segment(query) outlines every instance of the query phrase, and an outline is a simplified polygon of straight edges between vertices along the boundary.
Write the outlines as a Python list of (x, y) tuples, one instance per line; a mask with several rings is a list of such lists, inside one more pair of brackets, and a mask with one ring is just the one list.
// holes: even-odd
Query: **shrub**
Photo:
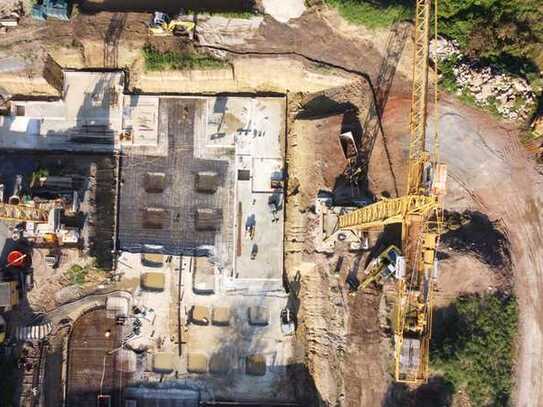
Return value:
[(543, 11), (540, 0), (511, 1), (505, 0), (440, 0), (439, 19), (440, 33), (458, 42), (463, 52), (469, 57), (479, 59), (486, 64), (494, 64), (507, 71), (527, 78), (532, 82), (528, 76), (540, 72), (533, 60), (537, 55), (543, 41)]
[(451, 57), (439, 63), (439, 68), (441, 76), (440, 79), (440, 83), (446, 91), (453, 93), (460, 89), (456, 80), (456, 76), (454, 72), (454, 67), (459, 63), (459, 58), (455, 57)]
[(470, 56), (485, 57), (499, 57), (503, 54), (507, 54), (520, 57), (528, 55), (532, 44), (543, 41), (543, 11), (540, 0), (511, 1), (505, 0), (441, 0), (439, 11), (441, 32), (446, 35), (457, 40), (462, 47)]
[(218, 16), (226, 18), (239, 19), (249, 19), (256, 16), (255, 12), (249, 11), (220, 11), (218, 12), (211, 12), (210, 15), (214, 16)]
[[(542, 67), (538, 67), (534, 61), (543, 49), (543, 8), (540, 0), (511, 1), (507, 0), (439, 0), (439, 33), (458, 42), (463, 53), (469, 57), (479, 59), (484, 63), (497, 65), (508, 72), (528, 78), (532, 84), (529, 74), (539, 78), (539, 72)], [(346, 20), (372, 28), (390, 26), (396, 21), (413, 17), (415, 1), (395, 0), (323, 0), (329, 5), (335, 7)]]
[(466, 390), (473, 404), (479, 406), (509, 406), (512, 384), (512, 365), (514, 340), (516, 336), (518, 315), (517, 304), (514, 297), (497, 294), (488, 294), (483, 296), (473, 295), (459, 298), (447, 311), (447, 318), (435, 334), (432, 342), (431, 361), (433, 369), (441, 373), (457, 389)]
[(78, 285), (80, 286), (84, 284), (86, 280), (86, 277), (89, 271), (89, 267), (80, 267), (82, 266), (75, 264), (77, 265), (73, 265), (66, 271), (65, 275), (69, 280), (72, 285)]

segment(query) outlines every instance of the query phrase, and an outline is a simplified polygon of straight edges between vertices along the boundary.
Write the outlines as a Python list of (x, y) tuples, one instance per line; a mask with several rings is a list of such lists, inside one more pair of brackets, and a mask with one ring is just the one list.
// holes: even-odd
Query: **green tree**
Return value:
[(437, 329), (432, 342), (431, 361), (433, 369), (440, 373), (458, 389), (465, 389), (475, 406), (505, 406), (509, 404), (512, 385), (512, 368), (514, 340), (517, 330), (517, 304), (514, 297), (494, 294), (480, 296), (474, 295), (460, 298), (445, 311), (446, 316), (442, 323), (435, 325)]
[(486, 59), (490, 62), (500, 65), (515, 73), (526, 74), (537, 70), (532, 61), (541, 50), (543, 42), (543, 8), (540, 0), (441, 0), (439, 3), (440, 33), (458, 42), (462, 49), (468, 56), (480, 59)]

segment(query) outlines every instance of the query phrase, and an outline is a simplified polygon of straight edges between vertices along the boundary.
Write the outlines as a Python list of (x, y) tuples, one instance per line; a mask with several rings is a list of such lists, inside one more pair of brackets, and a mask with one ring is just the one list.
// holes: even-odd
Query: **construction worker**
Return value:
[(269, 197), (268, 201), (268, 205), (271, 211), (272, 215), (272, 222), (275, 222), (279, 220), (278, 212), (279, 208), (280, 202), (279, 196), (277, 194), (273, 194)]

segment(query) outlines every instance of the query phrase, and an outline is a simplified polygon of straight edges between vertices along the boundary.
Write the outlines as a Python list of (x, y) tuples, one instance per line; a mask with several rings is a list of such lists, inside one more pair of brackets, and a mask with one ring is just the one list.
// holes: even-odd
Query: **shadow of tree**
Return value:
[(453, 224), (457, 225), (457, 229), (448, 231), (441, 236), (441, 242), (454, 250), (462, 252), (471, 251), (477, 254), (486, 263), (492, 266), (509, 269), (511, 265), (511, 260), (510, 245), (506, 235), (499, 228), (499, 224), (490, 220), (487, 215), (478, 211), (465, 211), (462, 213), (445, 211), (445, 219), (447, 224)]
[(455, 390), (452, 384), (440, 376), (434, 376), (429, 379), (428, 383), (421, 385), (414, 389), (410, 389), (406, 384), (400, 383), (394, 383), (390, 385), (387, 391), (385, 399), (381, 406), (386, 407), (447, 407), (452, 405), (453, 395)]

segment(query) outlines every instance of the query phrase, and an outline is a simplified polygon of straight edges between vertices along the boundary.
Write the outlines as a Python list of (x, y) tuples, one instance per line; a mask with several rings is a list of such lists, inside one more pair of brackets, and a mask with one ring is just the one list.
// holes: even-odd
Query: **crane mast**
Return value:
[(415, 194), (419, 193), (422, 177), (422, 173), (425, 162), (430, 158), (425, 148), (426, 136), (427, 101), (428, 85), (429, 34), (431, 7), (431, 0), (417, 0), (416, 9), (413, 57), (412, 91), (412, 95), (410, 121), (410, 130), (409, 157), (407, 189), (407, 194)]
[[(426, 149), (426, 135), (429, 68), (429, 43), (432, 0), (416, 0), (412, 82), (412, 94), (410, 118), (410, 133), (406, 190), (405, 195), (391, 199), (384, 199), (341, 216), (338, 223), (339, 229), (365, 230), (395, 223), (402, 224), (401, 250), (406, 266), (395, 274), (395, 303), (391, 319), (394, 336), (395, 376), (396, 381), (410, 383), (426, 382), (428, 377), (428, 361), (432, 314), (432, 291), (437, 269), (436, 255), (442, 216), (441, 199), (445, 192), (446, 166), (437, 162)], [(437, 152), (437, 127), (434, 139), (434, 152)], [(437, 26), (437, 12), (435, 8)]]

